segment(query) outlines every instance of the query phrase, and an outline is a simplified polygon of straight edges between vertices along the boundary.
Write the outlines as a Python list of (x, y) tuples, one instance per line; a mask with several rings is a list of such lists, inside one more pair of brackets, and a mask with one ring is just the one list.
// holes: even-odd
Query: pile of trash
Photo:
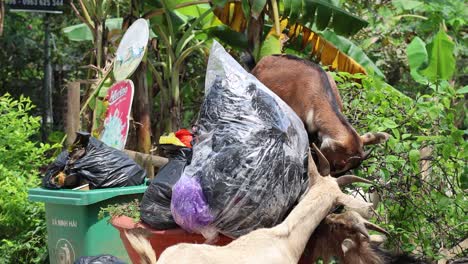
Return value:
[[(205, 83), (205, 97), (193, 131), (181, 130), (161, 138), (159, 147), (169, 159), (168, 163), (159, 170), (155, 178), (148, 182), (148, 187), (140, 203), (141, 220), (153, 228), (162, 230), (180, 227), (190, 232), (199, 233), (212, 241), (220, 233), (230, 237), (238, 237), (255, 229), (274, 226), (281, 222), (298, 201), (309, 185), (305, 167), (308, 148), (308, 137), (301, 120), (288, 105), (253, 76), (244, 70), (224, 49), (221, 45), (215, 42), (210, 54)], [(146, 171), (122, 151), (110, 147), (87, 133), (77, 133), (77, 138), (70, 148), (63, 151), (49, 167), (43, 179), (43, 187), (50, 189), (77, 188), (87, 185), (92, 189), (140, 185), (145, 182)]]
[(155, 229), (165, 229), (179, 226), (188, 231), (202, 234), (211, 241), (220, 233), (232, 237), (237, 237), (259, 228), (273, 226), (280, 223), (297, 202), (308, 186), (308, 179), (305, 169), (308, 145), (308, 137), (301, 121), (291, 108), (253, 76), (245, 71), (218, 43), (214, 43), (210, 54), (205, 85), (205, 98), (197, 120), (192, 149), (180, 149), (178, 154), (170, 158), (170, 162), (162, 168), (147, 190), (141, 204), (141, 219)]
[(62, 152), (48, 168), (43, 179), (43, 187), (49, 189), (57, 189), (66, 188), (70, 189), (88, 185), (90, 189), (132, 186), (143, 184), (147, 175), (145, 170), (123, 152), (114, 148), (108, 146), (92, 136), (88, 133), (78, 131), (76, 139), (69, 149)]

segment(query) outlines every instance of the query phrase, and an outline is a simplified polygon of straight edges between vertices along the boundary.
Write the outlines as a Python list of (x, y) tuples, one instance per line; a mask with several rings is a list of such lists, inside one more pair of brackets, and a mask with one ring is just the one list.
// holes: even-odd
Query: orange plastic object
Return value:
[[(137, 228), (141, 228), (148, 231), (149, 236), (148, 238), (158, 258), (166, 248), (179, 243), (191, 243), (200, 244), (204, 243), (206, 239), (202, 235), (189, 233), (181, 229), (159, 230), (155, 230), (145, 224), (140, 222), (136, 223), (131, 218), (124, 216), (116, 217), (111, 220), (112, 225), (119, 230), (121, 239), (133, 264), (140, 264), (140, 257), (130, 244), (124, 232), (126, 230)], [(215, 245), (225, 245), (231, 242), (233, 240), (221, 234)]]
[(181, 129), (176, 132), (175, 131), (175, 136), (186, 146), (190, 148), (192, 147), (191, 144), (191, 143), (193, 136), (191, 132), (186, 129)]
[[(161, 254), (166, 248), (179, 243), (184, 243), (203, 244), (206, 240), (202, 235), (198, 234), (189, 233), (181, 229), (159, 230), (155, 230), (141, 222), (135, 223), (131, 218), (124, 216), (116, 217), (111, 220), (112, 225), (119, 230), (121, 240), (122, 240), (129, 257), (133, 264), (141, 264), (141, 260), (137, 252), (133, 248), (129, 242), (124, 231), (136, 228), (143, 229), (149, 234), (148, 238), (152, 247), (155, 252), (158, 259)], [(215, 245), (222, 246), (230, 243), (233, 239), (220, 234)], [(312, 261), (307, 257), (310, 257), (307, 247), (298, 264), (303, 264), (312, 263)]]

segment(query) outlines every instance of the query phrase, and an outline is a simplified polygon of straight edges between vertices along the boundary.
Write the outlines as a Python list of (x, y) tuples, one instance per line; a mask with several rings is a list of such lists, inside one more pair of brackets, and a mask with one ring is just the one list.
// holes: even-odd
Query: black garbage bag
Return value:
[(140, 203), (140, 210), (141, 220), (153, 228), (159, 230), (169, 229), (178, 227), (173, 218), (170, 207), (172, 194), (172, 187), (179, 179), (186, 164), (190, 162), (191, 154), (192, 152), (191, 148), (184, 148), (173, 146), (161, 146), (165, 154), (169, 159), (169, 162), (161, 168), (154, 179), (150, 183)]
[[(63, 177), (67, 177), (66, 176), (63, 171), (65, 167), (68, 160), (68, 151), (63, 151), (57, 157), (55, 161), (48, 166), (45, 174), (43, 178), (42, 179), (42, 184), (44, 188), (51, 189), (59, 189), (63, 187), (67, 187), (66, 183), (65, 185), (65, 180), (61, 184), (58, 178), (60, 173), (63, 173)], [(76, 186), (75, 187), (79, 184), (77, 183), (72, 183), (71, 182), (70, 187)], [(67, 181), (68, 184), (71, 181)]]
[(78, 258), (74, 263), (75, 264), (125, 264), (127, 263), (123, 261), (114, 256), (110, 255), (100, 255), (96, 256), (86, 256)]
[[(70, 151), (63, 151), (47, 170), (43, 182), (43, 187), (52, 189), (63, 188), (73, 188), (85, 183), (89, 183), (90, 189), (143, 185), (147, 172), (123, 152), (114, 148), (108, 146), (104, 143), (84, 132), (77, 132), (77, 138), (73, 144)], [(61, 175), (65, 179), (60, 179)]]
[(214, 43), (210, 53), (205, 84), (205, 98), (201, 108), (197, 122), (191, 164), (186, 166), (179, 181), (173, 187), (171, 210), (176, 223), (188, 231), (202, 233), (207, 239), (214, 239), (218, 232), (231, 237), (238, 237), (258, 228), (271, 227), (280, 223), (305, 191), (308, 185), (308, 179), (304, 165), (308, 148), (308, 138), (303, 123), (290, 107), (276, 95), (243, 69), (218, 43)]

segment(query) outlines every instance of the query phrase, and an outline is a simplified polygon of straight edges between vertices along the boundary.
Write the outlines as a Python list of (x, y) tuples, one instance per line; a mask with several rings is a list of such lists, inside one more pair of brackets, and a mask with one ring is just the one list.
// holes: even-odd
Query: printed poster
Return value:
[(125, 146), (128, 134), (130, 115), (134, 92), (134, 83), (130, 80), (124, 80), (114, 84), (108, 91), (106, 98), (108, 102), (108, 107), (104, 123), (104, 128), (100, 140), (109, 146), (113, 147), (120, 150), (123, 150)]

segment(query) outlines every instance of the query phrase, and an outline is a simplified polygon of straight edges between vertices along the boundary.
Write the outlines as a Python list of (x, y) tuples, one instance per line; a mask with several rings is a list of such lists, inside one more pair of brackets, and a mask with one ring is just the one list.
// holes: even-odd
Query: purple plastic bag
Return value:
[(238, 237), (258, 228), (271, 227), (281, 222), (308, 187), (308, 178), (304, 167), (307, 156), (308, 138), (303, 123), (289, 106), (253, 76), (246, 71), (215, 41), (210, 53), (205, 84), (205, 97), (198, 117), (191, 163), (185, 167), (180, 179), (173, 187), (171, 206), (171, 212), (177, 224), (188, 231), (200, 233), (212, 242), (218, 233), (231, 237)]
[(187, 177), (186, 175), (182, 175), (181, 179), (173, 186), (173, 193), (177, 193), (177, 195), (173, 195), (171, 203), (171, 210), (178, 213), (173, 215), (175, 222), (184, 227), (184, 229), (190, 232), (195, 232), (202, 229), (212, 223), (215, 217), (211, 213), (209, 207), (198, 179), (193, 177)]

